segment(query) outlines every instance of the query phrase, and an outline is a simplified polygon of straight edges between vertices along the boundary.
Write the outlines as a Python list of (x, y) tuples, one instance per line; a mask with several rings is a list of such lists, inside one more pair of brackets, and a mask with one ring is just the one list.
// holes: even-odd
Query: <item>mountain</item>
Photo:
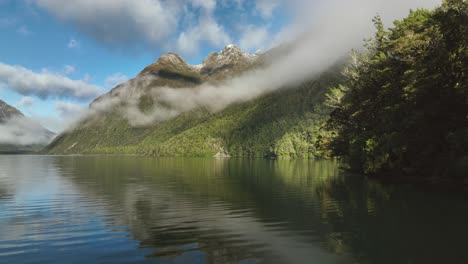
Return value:
[[(317, 77), (293, 87), (287, 87), (242, 103), (233, 103), (215, 110), (203, 106), (190, 108), (191, 98), (179, 98), (180, 103), (169, 107), (165, 104), (164, 98), (177, 95), (161, 93), (171, 87), (176, 92), (182, 89), (190, 89), (194, 96), (203, 91), (199, 90), (202, 85), (212, 85), (216, 94), (216, 85), (248, 71), (265, 67), (274, 51), (254, 54), (245, 53), (233, 45), (228, 45), (219, 53), (213, 52), (199, 65), (190, 65), (176, 54), (170, 53), (162, 56), (154, 63), (146, 67), (133, 79), (116, 87), (109, 92), (99, 97), (90, 104), (91, 113), (72, 129), (58, 136), (45, 150), (52, 154), (129, 154), (159, 156), (213, 156), (217, 153), (221, 156), (228, 155), (236, 157), (312, 157), (319, 154), (315, 148), (320, 126), (326, 119), (330, 110), (323, 104), (328, 87), (336, 85), (340, 82), (340, 66), (336, 66)], [(216, 103), (217, 98), (214, 94), (212, 100)]]
[(24, 116), (20, 111), (4, 102), (4, 101), (0, 99), (0, 123), (2, 123), (9, 119), (13, 117), (20, 116)]
[(40, 150), (50, 142), (51, 142), (55, 135), (54, 133), (46, 129), (36, 122), (27, 117), (17, 109), (9, 105), (1, 99), (0, 102), (0, 153), (11, 153), (37, 151)]

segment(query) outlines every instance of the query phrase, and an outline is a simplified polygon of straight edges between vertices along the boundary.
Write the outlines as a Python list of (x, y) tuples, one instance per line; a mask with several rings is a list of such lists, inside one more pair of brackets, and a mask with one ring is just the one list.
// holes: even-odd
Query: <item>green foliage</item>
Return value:
[[(130, 126), (125, 118), (119, 112), (117, 108), (114, 112), (85, 121), (75, 129), (61, 136), (49, 146), (47, 151), (52, 154), (104, 154), (108, 155), (119, 154), (153, 156), (174, 156), (211, 157), (224, 148), (234, 157), (258, 157), (313, 158), (320, 154), (315, 148), (320, 126), (325, 121), (330, 112), (328, 108), (323, 104), (328, 87), (338, 85), (340, 78), (339, 69), (332, 69), (313, 81), (307, 82), (295, 88), (281, 90), (248, 102), (232, 105), (219, 112), (213, 113), (205, 109), (198, 109), (191, 112), (184, 113), (170, 120), (144, 128), (135, 128)], [(139, 103), (139, 109), (144, 112), (152, 108), (153, 100), (148, 96), (141, 96)]]
[(442, 6), (432, 11), (424, 10), (411, 11), (408, 17), (400, 21), (396, 21), (393, 28), (385, 30), (379, 18), (374, 20), (377, 30), (374, 39), (366, 43), (367, 52), (363, 54), (355, 54), (352, 61), (345, 71), (346, 82), (332, 89), (327, 96), (327, 104), (335, 109), (325, 127), (326, 138), (321, 138), (322, 149), (331, 149), (333, 155), (346, 157), (353, 168), (369, 173), (398, 170), (416, 173), (426, 176), (443, 173), (440, 169), (446, 167), (468, 155), (468, 90), (466, 78), (468, 55), (467, 43), (468, 13), (468, 4), (461, 0), (445, 1)]

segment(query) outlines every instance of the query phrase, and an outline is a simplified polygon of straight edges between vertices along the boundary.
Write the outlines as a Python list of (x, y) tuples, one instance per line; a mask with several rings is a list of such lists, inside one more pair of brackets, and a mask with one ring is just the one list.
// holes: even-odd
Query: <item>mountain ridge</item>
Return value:
[(229, 44), (221, 52), (212, 52), (203, 60), (201, 64), (195, 65), (190, 65), (181, 57), (177, 54), (173, 53), (168, 53), (163, 55), (154, 63), (146, 67), (140, 74), (152, 73), (164, 70), (164, 66), (171, 68), (175, 68), (176, 70), (192, 72), (197, 74), (210, 76), (225, 69), (235, 66), (246, 66), (254, 63), (259, 56), (259, 53), (253, 54), (246, 53), (233, 44)]
[[(165, 104), (158, 101), (159, 90), (169, 88), (195, 88), (205, 83), (214, 84), (228, 80), (244, 72), (264, 66), (268, 58), (272, 56), (269, 52), (252, 54), (245, 53), (233, 45), (228, 45), (220, 52), (210, 53), (201, 65), (190, 65), (177, 54), (171, 53), (163, 55), (154, 63), (146, 67), (134, 78), (99, 97), (90, 104), (91, 108), (96, 108), (109, 102), (116, 101), (110, 109), (83, 119), (75, 128), (60, 135), (47, 147), (46, 152), (52, 154), (128, 154), (158, 156), (213, 156), (221, 150), (232, 156), (259, 157), (273, 157), (280, 156), (312, 158), (318, 154), (315, 145), (319, 132), (320, 125), (330, 112), (323, 104), (326, 91), (329, 86), (336, 85), (340, 75), (341, 65), (335, 66), (316, 77), (288, 89), (282, 89), (243, 103), (235, 103), (215, 112), (203, 107), (199, 107), (181, 113), (163, 121), (147, 122), (145, 126), (131, 125), (135, 118), (122, 109), (132, 104), (136, 105), (138, 113), (152, 112), (156, 104)], [(168, 109), (169, 116), (172, 109)]]

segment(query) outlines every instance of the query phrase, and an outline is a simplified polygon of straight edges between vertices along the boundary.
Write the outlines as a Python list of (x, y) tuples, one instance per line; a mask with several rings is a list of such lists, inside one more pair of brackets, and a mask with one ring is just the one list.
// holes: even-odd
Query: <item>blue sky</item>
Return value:
[(94, 98), (108, 91), (119, 83), (135, 76), (145, 67), (167, 52), (176, 52), (192, 64), (199, 64), (211, 51), (219, 51), (226, 45), (232, 43), (251, 53), (259, 50), (266, 50), (283, 42), (293, 40), (300, 36), (300, 47), (289, 56), (290, 60), (282, 59), (283, 68), (293, 71), (283, 76), (277, 73), (271, 74), (283, 81), (303, 79), (320, 70), (336, 56), (342, 57), (352, 49), (362, 47), (362, 40), (372, 36), (373, 29), (371, 21), (376, 14), (381, 14), (388, 27), (394, 19), (403, 18), (411, 8), (425, 7), (430, 8), (440, 4), (441, 0), (260, 0), (30, 0), (0, 0), (0, 98), (55, 132), (60, 132), (83, 111)]
[(48, 128), (57, 131), (63, 129), (66, 121), (83, 108), (98, 94), (106, 92), (119, 82), (134, 76), (147, 65), (153, 62), (162, 54), (170, 51), (180, 53), (189, 63), (198, 64), (210, 52), (222, 49), (226, 44), (233, 43), (250, 52), (271, 47), (275, 41), (275, 37), (289, 22), (288, 14), (279, 0), (110, 0), (0, 0), (0, 99), (18, 108), (25, 114), (38, 120)]

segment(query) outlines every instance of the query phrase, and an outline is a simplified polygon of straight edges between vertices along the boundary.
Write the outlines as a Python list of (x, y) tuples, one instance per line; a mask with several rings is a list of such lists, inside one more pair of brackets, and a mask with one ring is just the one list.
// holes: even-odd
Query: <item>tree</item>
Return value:
[(346, 80), (342, 85), (332, 88), (328, 94), (327, 104), (334, 108), (325, 129), (330, 136), (325, 147), (332, 150), (333, 155), (344, 157), (349, 161), (351, 167), (367, 173), (373, 173), (396, 170), (416, 173), (429, 176), (434, 172), (439, 173), (453, 162), (468, 154), (468, 91), (466, 78), (468, 57), (467, 48), (468, 4), (462, 0), (447, 0), (440, 7), (432, 11), (421, 9), (413, 11), (403, 20), (395, 22), (393, 28), (385, 30), (379, 16), (373, 20), (377, 30), (374, 38), (366, 43), (366, 53), (354, 53), (351, 62), (344, 73)]

